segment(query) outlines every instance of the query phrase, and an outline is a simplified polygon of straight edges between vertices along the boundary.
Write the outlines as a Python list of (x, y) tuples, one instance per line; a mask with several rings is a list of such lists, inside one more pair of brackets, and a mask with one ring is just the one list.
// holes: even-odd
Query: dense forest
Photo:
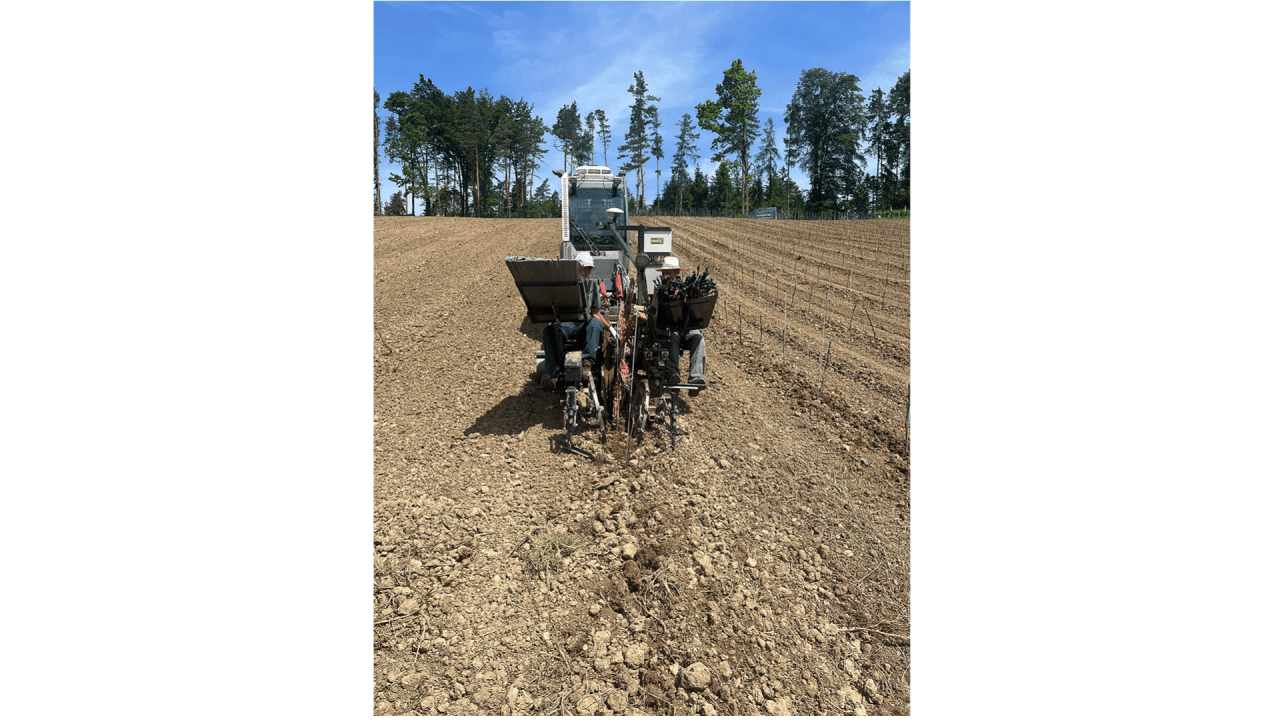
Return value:
[[(865, 214), (910, 208), (910, 70), (900, 76), (887, 94), (880, 87), (865, 95), (855, 75), (818, 68), (803, 70), (784, 115), (784, 128), (775, 128), (772, 117), (760, 124), (757, 77), (736, 60), (725, 72), (712, 97), (681, 116), (676, 126), (666, 183), (662, 183), (664, 150), (658, 102), (639, 70), (628, 89), (633, 98), (627, 128), (610, 161), (611, 126), (603, 110), (580, 110), (576, 101), (561, 108), (549, 128), (530, 103), (469, 88), (448, 95), (421, 75), (410, 91), (393, 91), (384, 102), (374, 88), (374, 214), (497, 217), (536, 217), (560, 214), (558, 184), (534, 174), (548, 151), (544, 137), (548, 134), (566, 172), (583, 163), (609, 165), (617, 173), (626, 173), (632, 188), (631, 213), (746, 215), (754, 207), (775, 207), (787, 214), (818, 213)], [(388, 176), (397, 188), (383, 207), (379, 169), (379, 149), (397, 170)], [(699, 167), (699, 139), (708, 132), (715, 172), (709, 177)], [(809, 190), (801, 189), (791, 174), (796, 167), (808, 174)], [(379, 106), (391, 114), (380, 120)]]

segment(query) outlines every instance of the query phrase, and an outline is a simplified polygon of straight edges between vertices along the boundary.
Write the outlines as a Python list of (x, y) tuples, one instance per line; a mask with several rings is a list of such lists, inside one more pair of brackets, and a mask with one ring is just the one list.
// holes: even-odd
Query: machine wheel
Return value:
[(649, 390), (648, 379), (643, 382), (637, 405), (638, 430), (643, 433), (646, 429), (649, 417), (648, 413), (649, 397)]

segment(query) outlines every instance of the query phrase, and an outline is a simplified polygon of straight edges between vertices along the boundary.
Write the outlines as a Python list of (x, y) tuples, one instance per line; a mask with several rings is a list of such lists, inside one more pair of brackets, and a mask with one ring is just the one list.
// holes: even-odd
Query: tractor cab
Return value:
[(563, 260), (574, 258), (578, 252), (586, 251), (592, 254), (595, 264), (591, 277), (609, 285), (615, 274), (629, 275), (632, 265), (624, 246), (632, 240), (628, 230), (612, 230), (608, 226), (612, 219), (607, 211), (612, 208), (623, 209), (621, 226), (627, 224), (627, 190), (624, 176), (615, 176), (607, 166), (579, 166), (571, 176), (557, 172), (562, 181), (562, 238), (560, 256)]

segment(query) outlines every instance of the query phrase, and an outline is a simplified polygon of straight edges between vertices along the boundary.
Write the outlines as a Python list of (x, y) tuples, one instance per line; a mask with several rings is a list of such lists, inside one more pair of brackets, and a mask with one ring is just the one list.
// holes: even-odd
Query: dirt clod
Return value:
[(711, 673), (708, 667), (699, 661), (689, 666), (681, 669), (679, 675), (679, 686), (687, 690), (696, 691), (701, 691), (710, 686), (711, 680)]

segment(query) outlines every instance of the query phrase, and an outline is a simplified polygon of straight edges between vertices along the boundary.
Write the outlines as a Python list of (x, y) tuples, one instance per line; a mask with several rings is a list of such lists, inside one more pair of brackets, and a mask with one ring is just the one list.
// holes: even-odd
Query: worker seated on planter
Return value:
[[(688, 351), (690, 356), (689, 367), (689, 384), (699, 387), (689, 392), (691, 396), (697, 396), (702, 388), (707, 387), (704, 378), (706, 352), (703, 332), (697, 328), (682, 332), (678, 330), (660, 331), (669, 333), (669, 355), (665, 369), (668, 376), (667, 384), (681, 384), (681, 377), (679, 369), (679, 360), (682, 349)], [(660, 272), (664, 278), (675, 278), (679, 276), (681, 269), (678, 257), (669, 254), (663, 261)], [(648, 320), (644, 312), (640, 313), (641, 320)]]
[[(558, 344), (561, 348), (571, 339), (582, 339), (585, 333), (585, 347), (583, 353), (583, 371), (590, 373), (596, 363), (602, 333), (610, 324), (603, 312), (604, 304), (598, 283), (588, 280), (595, 264), (590, 253), (584, 251), (576, 254), (579, 267), (580, 281), (586, 283), (586, 303), (585, 310), (588, 320), (582, 323), (562, 322), (558, 325), (563, 342)], [(562, 371), (563, 357), (557, 356), (552, 338), (553, 329), (557, 327), (554, 322), (544, 328), (542, 342), (546, 374), (543, 380), (544, 387), (552, 387)]]

